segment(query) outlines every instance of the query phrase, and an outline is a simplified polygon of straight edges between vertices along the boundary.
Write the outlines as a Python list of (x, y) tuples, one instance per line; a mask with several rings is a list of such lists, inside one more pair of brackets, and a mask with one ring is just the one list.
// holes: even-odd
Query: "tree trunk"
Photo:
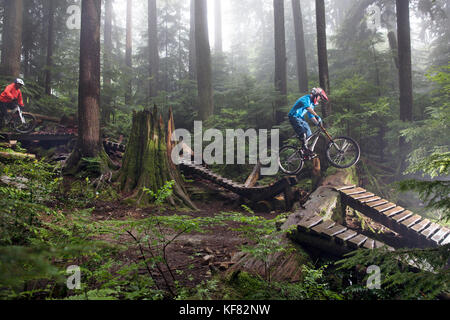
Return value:
[(195, 47), (196, 49), (195, 42), (195, 0), (191, 0), (190, 5), (190, 23), (189, 44), (189, 79), (192, 80), (196, 80), (196, 52)]
[(76, 146), (68, 160), (64, 169), (64, 174), (74, 174), (87, 169), (88, 162), (84, 161), (85, 158), (95, 158), (99, 157), (98, 162), (101, 166), (100, 171), (105, 169), (102, 165), (107, 156), (103, 149), (100, 137), (100, 33), (101, 0), (82, 0), (81, 17), (80, 50), (80, 65), (78, 103), (78, 137)]
[(202, 63), (196, 63), (199, 105), (199, 118), (204, 121), (208, 119), (213, 113), (214, 107), (212, 83), (212, 77), (211, 56), (208, 31), (207, 6), (206, 0), (195, 0), (195, 32), (196, 54), (196, 60)]
[(125, 96), (125, 102), (127, 105), (131, 105), (132, 85), (132, 0), (127, 0), (127, 4), (126, 27), (126, 53), (125, 55), (126, 73), (127, 84)]
[(223, 51), (222, 29), (222, 17), (221, 0), (215, 0), (215, 47), (216, 53), (222, 53)]
[(111, 88), (112, 66), (112, 52), (113, 48), (112, 37), (112, 30), (113, 0), (105, 0), (105, 14), (104, 37), (104, 53), (103, 60), (104, 58), (103, 81), (103, 100), (102, 119), (105, 123), (109, 123), (110, 119), (112, 98), (111, 100)]
[(409, 0), (397, 0), (396, 4), (397, 6), (397, 17), (398, 39), (398, 49), (399, 71), (400, 104), (400, 120), (405, 121), (412, 121), (412, 108), (413, 104), (412, 89), (411, 53), (410, 27), (409, 12)]
[[(320, 85), (326, 92), (328, 95), (330, 92), (330, 88), (328, 68), (327, 47), (326, 26), (325, 13), (325, 9), (324, 0), (316, 0), (316, 17), (317, 39), (318, 55), (319, 77), (319, 81)], [(330, 103), (326, 103), (322, 101), (323, 105), (322, 112), (323, 119), (331, 115), (331, 107)]]
[[(396, 0), (397, 16), (398, 48), (399, 75), (400, 107), (400, 120), (405, 121), (412, 121), (413, 113), (412, 79), (411, 60), (410, 22), (409, 15), (409, 0)], [(399, 148), (401, 157), (400, 164), (400, 173), (403, 172), (406, 167), (406, 161), (405, 161), (407, 150), (407, 144), (404, 137), (399, 137)]]
[[(282, 106), (287, 105), (287, 65), (286, 63), (287, 59), (286, 55), (285, 36), (284, 8), (284, 0), (273, 0), (274, 14), (274, 23), (275, 45), (275, 89), (279, 92), (280, 96), (276, 101), (276, 105), (275, 107), (277, 112)], [(277, 115), (277, 119), (276, 124), (281, 122)]]
[(394, 62), (396, 68), (399, 69), (398, 50), (398, 45), (397, 38), (395, 32), (396, 31), (389, 31), (388, 34), (388, 38), (389, 44), (392, 54)]
[(294, 31), (295, 35), (296, 47), (297, 69), (298, 81), (299, 89), (299, 93), (308, 92), (308, 82), (307, 65), (305, 47), (304, 37), (303, 20), (301, 8), (299, 0), (292, 0), (292, 6), (295, 30)]
[(149, 62), (149, 98), (156, 97), (158, 93), (157, 86), (158, 82), (159, 62), (158, 44), (157, 27), (157, 11), (156, 0), (148, 0), (148, 32)]
[(4, 1), (4, 18), (2, 40), (1, 75), (17, 78), (20, 73), (20, 69), (22, 42), (23, 8), (23, 0), (16, 0), (12, 1)]
[(49, 0), (48, 23), (48, 27), (47, 50), (46, 72), (45, 81), (45, 92), (47, 95), (51, 95), (51, 90), (52, 72), (53, 62), (52, 64), (53, 58), (54, 35), (54, 20), (55, 4), (55, 0)]
[[(142, 189), (147, 188), (151, 190), (155, 193), (159, 190), (169, 181), (175, 181), (173, 188), (173, 194), (165, 200), (174, 205), (184, 205), (196, 210), (194, 205), (186, 194), (180, 174), (172, 162), (168, 150), (170, 146), (167, 139), (170, 134), (166, 134), (162, 120), (155, 107), (152, 113), (148, 110), (136, 112), (133, 112), (133, 120), (132, 129), (123, 160), (123, 164), (118, 176), (118, 181), (120, 186), (120, 190), (127, 195), (127, 200), (136, 201), (136, 204), (144, 206), (154, 201), (151, 195), (150, 195)], [(169, 121), (169, 128), (173, 129), (173, 116)]]

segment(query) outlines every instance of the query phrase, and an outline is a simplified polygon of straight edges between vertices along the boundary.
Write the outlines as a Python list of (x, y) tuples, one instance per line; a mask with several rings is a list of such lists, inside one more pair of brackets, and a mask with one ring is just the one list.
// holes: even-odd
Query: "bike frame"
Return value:
[(323, 126), (321, 123), (319, 130), (318, 128), (311, 136), (306, 139), (306, 143), (309, 144), (309, 142), (313, 139), (314, 139), (312, 144), (311, 145), (310, 150), (314, 151), (314, 150), (319, 138), (320, 138), (321, 133), (324, 133), (330, 141), (331, 142), (333, 143), (337, 150), (342, 151), (335, 143), (333, 138), (331, 136)]
[(13, 110), (12, 114), (15, 115), (13, 114), (17, 112), (22, 123), (23, 124), (25, 124), (25, 120), (22, 114), (21, 108), (17, 105)]

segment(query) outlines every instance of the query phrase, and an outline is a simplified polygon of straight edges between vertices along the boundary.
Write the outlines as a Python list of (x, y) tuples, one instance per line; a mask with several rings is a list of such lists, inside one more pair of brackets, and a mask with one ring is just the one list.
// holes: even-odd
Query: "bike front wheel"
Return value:
[(360, 157), (360, 148), (357, 142), (351, 138), (347, 137), (339, 137), (334, 139), (329, 143), (326, 152), (326, 156), (331, 165), (338, 168), (348, 168), (354, 165), (359, 161)]
[(283, 173), (288, 174), (296, 174), (301, 171), (304, 163), (302, 157), (301, 150), (294, 146), (286, 146), (282, 148), (281, 147), (278, 158), (278, 163), (280, 168)]
[(33, 115), (25, 113), (22, 114), (22, 115), (24, 119), (24, 124), (18, 116), (14, 118), (13, 125), (14, 130), (18, 132), (19, 133), (26, 134), (32, 132), (36, 125), (36, 119)]

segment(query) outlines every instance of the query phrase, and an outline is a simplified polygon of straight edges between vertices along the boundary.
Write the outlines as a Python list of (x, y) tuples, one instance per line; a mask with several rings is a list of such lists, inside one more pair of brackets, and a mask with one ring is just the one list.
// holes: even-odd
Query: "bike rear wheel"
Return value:
[(32, 114), (22, 114), (25, 122), (23, 124), (19, 116), (15, 117), (13, 121), (13, 126), (14, 130), (20, 133), (26, 134), (32, 132), (36, 125), (36, 119)]
[(302, 158), (301, 150), (294, 146), (286, 146), (281, 148), (279, 152), (278, 161), (279, 166), (282, 172), (286, 174), (296, 174), (302, 170), (304, 162)]
[(360, 157), (360, 148), (357, 142), (351, 138), (347, 137), (339, 137), (334, 139), (329, 143), (326, 152), (326, 156), (331, 165), (338, 168), (348, 168), (354, 165), (359, 161)]

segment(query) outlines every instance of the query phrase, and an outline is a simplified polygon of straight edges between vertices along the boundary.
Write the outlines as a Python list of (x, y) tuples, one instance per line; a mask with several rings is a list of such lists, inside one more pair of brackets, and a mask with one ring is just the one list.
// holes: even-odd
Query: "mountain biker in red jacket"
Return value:
[(305, 118), (306, 114), (318, 127), (322, 123), (322, 119), (314, 110), (315, 106), (318, 105), (321, 99), (328, 101), (328, 98), (325, 92), (322, 88), (313, 88), (310, 94), (304, 96), (298, 99), (289, 113), (288, 117), (291, 124), (294, 130), (299, 138), (302, 142), (302, 148), (306, 156), (313, 157), (317, 156), (312, 151), (308, 149), (306, 141), (308, 137), (312, 134), (310, 127)]
[(18, 78), (15, 82), (7, 86), (5, 90), (0, 94), (0, 115), (1, 119), (0, 124), (2, 127), (7, 114), (7, 109), (13, 109), (16, 103), (22, 107), (24, 106), (22, 94), (20, 88), (25, 85), (23, 80)]

